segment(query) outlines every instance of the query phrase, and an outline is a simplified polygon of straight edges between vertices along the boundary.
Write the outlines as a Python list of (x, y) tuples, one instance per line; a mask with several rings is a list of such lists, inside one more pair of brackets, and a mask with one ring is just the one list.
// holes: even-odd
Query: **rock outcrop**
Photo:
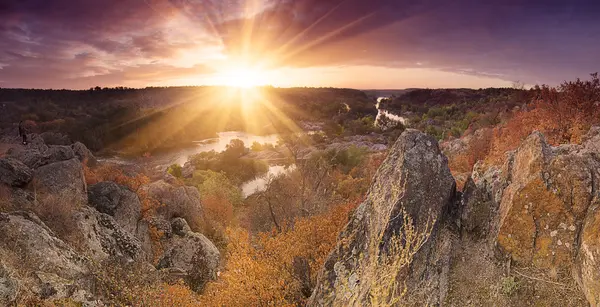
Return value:
[(33, 181), (33, 187), (38, 194), (55, 195), (62, 197), (67, 197), (71, 200), (81, 202), (81, 204), (87, 203), (87, 188), (84, 177), (82, 165), (77, 159), (63, 161), (50, 164), (37, 168), (34, 172)]
[(34, 169), (48, 164), (68, 160), (75, 158), (75, 153), (71, 146), (61, 145), (46, 145), (41, 137), (35, 136), (31, 142), (31, 143), (24, 147), (16, 147), (12, 148), (7, 152), (7, 156), (20, 161), (29, 167)]
[(31, 181), (33, 175), (33, 171), (27, 166), (21, 162), (17, 160), (10, 158), (0, 158), (0, 182), (4, 183), (10, 186), (16, 187), (25, 185)]
[(177, 219), (173, 221), (174, 234), (176, 234), (171, 240), (170, 247), (159, 260), (158, 269), (167, 269), (171, 272), (182, 275), (187, 284), (195, 291), (200, 291), (207, 282), (216, 278), (220, 257), (220, 253), (214, 244), (202, 234), (191, 232), (185, 220), (181, 219)]
[(189, 186), (178, 186), (168, 183), (163, 180), (159, 180), (150, 184), (145, 187), (149, 196), (159, 201), (160, 203), (166, 205), (161, 207), (158, 213), (167, 220), (170, 220), (177, 217), (185, 217), (193, 212), (193, 213), (197, 218), (201, 219), (203, 214), (201, 203), (201, 197), (199, 192), (196, 188)]
[(132, 234), (136, 233), (137, 225), (141, 218), (141, 205), (138, 196), (128, 188), (109, 181), (107, 181), (88, 186), (88, 200), (90, 205), (100, 212), (108, 215), (114, 218), (117, 223), (125, 230)]
[(74, 215), (77, 227), (77, 232), (85, 239), (80, 242), (83, 250), (87, 251), (92, 258), (99, 261), (111, 258), (121, 260), (128, 262), (140, 259), (145, 259), (144, 254), (142, 250), (140, 241), (132, 234), (123, 229), (112, 217), (107, 214), (99, 212), (91, 208), (84, 208)]
[(529, 136), (516, 151), (507, 153), (504, 165), (484, 168), (482, 164), (477, 164), (464, 191), (461, 221), (464, 233), (486, 239), (491, 244), (497, 246), (502, 256), (510, 258), (515, 265), (537, 268), (552, 278), (567, 279), (574, 275), (592, 307), (600, 304), (600, 230), (598, 209), (600, 202), (600, 161), (598, 147), (600, 143), (600, 129), (593, 127), (581, 145), (570, 144), (553, 147), (548, 145), (543, 135), (536, 132)]
[[(393, 293), (401, 293), (404, 282), (408, 286), (406, 299), (436, 305), (443, 301), (447, 286), (446, 282), (447, 278), (450, 249), (448, 235), (442, 227), (446, 220), (455, 194), (455, 182), (449, 171), (446, 157), (441, 153), (436, 140), (432, 137), (414, 130), (408, 130), (401, 135), (392, 148), (388, 156), (376, 174), (366, 199), (356, 210), (350, 221), (341, 234), (337, 246), (326, 261), (324, 269), (319, 276), (317, 285), (309, 301), (309, 306), (362, 306), (370, 304), (375, 291), (375, 287), (389, 285), (388, 289), (381, 289), (377, 299), (387, 299)], [(398, 249), (406, 239), (418, 239), (418, 233), (429, 233), (429, 239), (411, 248), (412, 261), (393, 262), (402, 252)], [(387, 259), (396, 264), (390, 264)]]
[[(33, 214), (26, 212), (15, 212), (10, 214), (0, 213), (0, 258), (6, 262), (0, 270), (5, 273), (0, 273), (0, 291), (1, 299), (9, 300), (12, 292), (11, 288), (16, 284), (27, 288), (41, 298), (62, 298), (67, 297), (79, 287), (79, 281), (90, 272), (85, 259), (79, 255), (67, 244), (61, 240)], [(5, 264), (33, 269), (37, 278), (23, 278), (19, 280), (9, 275)], [(54, 282), (49, 283), (50, 279)]]
[(72, 143), (71, 139), (67, 136), (60, 133), (48, 131), (44, 132), (39, 135), (43, 140), (45, 144), (50, 145), (68, 145), (72, 144)]

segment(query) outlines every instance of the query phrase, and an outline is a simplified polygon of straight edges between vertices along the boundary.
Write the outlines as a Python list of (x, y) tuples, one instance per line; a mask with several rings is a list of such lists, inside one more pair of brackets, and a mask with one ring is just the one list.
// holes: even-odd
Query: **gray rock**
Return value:
[[(455, 182), (447, 165), (447, 159), (441, 152), (435, 138), (414, 130), (407, 130), (397, 140), (386, 159), (382, 164), (374, 178), (366, 199), (355, 211), (350, 221), (340, 235), (337, 245), (326, 261), (323, 271), (319, 274), (316, 287), (307, 306), (340, 305), (362, 306), (369, 303), (369, 293), (372, 285), (378, 285), (383, 282), (374, 277), (378, 270), (397, 271), (397, 291), (402, 291), (402, 285), (406, 282), (408, 292), (405, 299), (418, 301), (422, 304), (436, 305), (443, 302), (447, 289), (451, 235), (441, 227), (446, 218), (444, 214), (450, 209), (455, 192)], [(380, 264), (381, 257), (387, 255), (392, 241), (406, 225), (405, 218), (410, 217), (417, 232), (424, 232), (429, 224), (431, 232), (428, 240), (416, 251), (412, 260), (406, 267), (383, 268)]]
[(68, 244), (57, 238), (54, 234), (38, 217), (33, 214), (28, 212), (21, 211), (8, 214), (0, 213), (0, 231), (3, 235), (0, 238), (0, 253), (5, 254), (11, 253), (18, 256), (21, 261), (25, 261), (24, 265), (37, 268), (45, 272), (56, 274), (62, 278), (71, 279), (79, 277), (88, 273), (88, 268), (84, 258), (78, 255)]
[(74, 214), (78, 232), (84, 239), (79, 243), (83, 245), (83, 250), (89, 251), (90, 257), (98, 261), (110, 258), (128, 261), (141, 259), (145, 259), (140, 242), (136, 237), (123, 229), (111, 216), (97, 211), (92, 208), (87, 207)]
[(87, 203), (87, 188), (84, 177), (81, 163), (76, 159), (72, 159), (65, 161), (57, 162), (40, 167), (35, 170), (33, 178), (33, 187), (37, 193), (44, 194), (49, 194), (67, 197), (71, 200), (83, 204)]
[(48, 151), (44, 152), (45, 159), (44, 164), (48, 164), (62, 161), (69, 160), (75, 158), (75, 155), (72, 148), (70, 146), (54, 145), (48, 147)]
[(145, 187), (149, 196), (157, 200), (166, 206), (161, 207), (158, 213), (166, 220), (171, 220), (177, 217), (187, 217), (191, 215), (198, 219), (203, 219), (203, 213), (200, 194), (196, 187), (186, 186), (176, 186), (161, 180), (149, 184), (149, 185)]
[(188, 162), (185, 163), (182, 169), (182, 174), (183, 178), (192, 178), (194, 173), (195, 169), (194, 165), (188, 161)]
[(122, 228), (132, 234), (136, 233), (137, 224), (141, 217), (141, 205), (139, 199), (136, 194), (124, 186), (119, 185), (113, 182), (108, 181), (95, 184), (88, 187), (88, 200), (89, 204), (100, 212), (107, 214), (113, 217)]
[(96, 158), (92, 153), (84, 144), (80, 142), (77, 142), (73, 144), (72, 143), (71, 147), (74, 152), (75, 156), (82, 162), (86, 162), (88, 166), (94, 166), (98, 163)]
[[(7, 156), (20, 161), (24, 164), (33, 169), (49, 164), (72, 159), (76, 156), (73, 150), (70, 146), (56, 145), (46, 146), (43, 141), (39, 141), (37, 145), (31, 144), (24, 147), (13, 147), (7, 152)], [(39, 137), (35, 140), (41, 140)]]
[(11, 306), (15, 301), (18, 295), (19, 283), (17, 279), (13, 277), (8, 267), (0, 260), (0, 306)]
[(159, 261), (157, 268), (180, 272), (187, 284), (195, 291), (201, 291), (207, 282), (216, 278), (217, 271), (220, 259), (220, 254), (217, 248), (211, 241), (201, 234), (191, 232), (187, 232), (183, 237), (173, 237), (170, 248), (165, 252)]
[(23, 163), (17, 160), (10, 158), (0, 158), (0, 181), (11, 186), (22, 186), (30, 182), (33, 175), (33, 171)]
[(7, 151), (7, 157), (15, 159), (21, 162), (31, 168), (34, 169), (41, 166), (45, 164), (45, 156), (40, 150), (32, 148), (21, 148), (13, 147)]
[(191, 230), (186, 220), (182, 218), (175, 218), (171, 223), (172, 229), (174, 234), (181, 236), (185, 236), (187, 233), (191, 232)]
[(69, 137), (60, 133), (48, 131), (44, 132), (39, 135), (43, 140), (45, 144), (50, 145), (70, 145), (72, 142)]

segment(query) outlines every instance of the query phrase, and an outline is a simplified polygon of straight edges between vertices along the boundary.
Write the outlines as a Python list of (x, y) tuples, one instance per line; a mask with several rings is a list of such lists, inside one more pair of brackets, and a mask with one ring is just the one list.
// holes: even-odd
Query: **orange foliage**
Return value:
[(229, 241), (227, 248), (227, 262), (224, 271), (218, 280), (208, 284), (202, 297), (202, 304), (209, 306), (289, 306), (302, 305), (306, 298), (302, 293), (302, 280), (294, 273), (293, 264), (295, 258), (302, 258), (308, 260), (309, 268), (310, 283), (314, 284), (318, 271), (335, 245), (338, 234), (341, 229), (347, 222), (349, 212), (354, 208), (356, 204), (348, 204), (335, 207), (321, 215), (296, 219), (293, 227), (287, 227), (280, 233), (261, 233), (253, 241), (248, 232), (239, 228), (227, 230)]
[(205, 212), (206, 219), (220, 224), (222, 226), (230, 226), (234, 219), (234, 215), (233, 206), (226, 198), (215, 195), (210, 194), (203, 197), (202, 202), (203, 208)]
[(167, 284), (162, 284), (161, 286), (154, 288), (148, 288), (137, 296), (136, 294), (136, 301), (132, 306), (165, 307), (169, 307), (173, 306), (182, 307), (192, 307), (201, 306), (200, 304), (198, 295), (183, 283), (178, 283), (173, 285)]
[(163, 248), (162, 240), (164, 236), (164, 231), (160, 230), (154, 225), (150, 225), (149, 228), (149, 235), (151, 240), (153, 256), (153, 263), (157, 264), (159, 259), (164, 252), (164, 246)]
[(131, 190), (135, 192), (139, 190), (140, 187), (150, 182), (150, 180), (147, 176), (140, 174), (135, 175), (137, 176), (128, 176), (124, 174), (122, 170), (114, 166), (110, 165), (102, 165), (98, 167), (94, 168), (89, 168), (84, 162), (84, 172), (87, 184), (94, 184), (103, 181), (112, 181), (122, 185), (127, 186)]
[(534, 131), (539, 131), (544, 134), (548, 142), (553, 145), (568, 143), (579, 143), (582, 137), (592, 125), (600, 124), (600, 108), (597, 107), (600, 100), (600, 81), (597, 74), (592, 74), (591, 80), (587, 81), (578, 80), (571, 82), (565, 82), (555, 89), (547, 86), (536, 87), (532, 90), (536, 98), (527, 106), (528, 110), (519, 111), (505, 124), (495, 128), (488, 161), (495, 162), (503, 158), (506, 151), (516, 149), (523, 140)]
[(112, 181), (116, 183), (127, 187), (136, 193), (141, 203), (141, 207), (142, 217), (146, 219), (155, 214), (157, 209), (162, 206), (162, 204), (148, 195), (146, 191), (139, 189), (144, 185), (148, 184), (150, 180), (146, 175), (138, 174), (135, 176), (126, 176), (121, 169), (111, 165), (104, 165), (94, 168), (90, 168), (84, 161), (83, 166), (85, 179), (87, 184), (90, 185), (105, 181)]

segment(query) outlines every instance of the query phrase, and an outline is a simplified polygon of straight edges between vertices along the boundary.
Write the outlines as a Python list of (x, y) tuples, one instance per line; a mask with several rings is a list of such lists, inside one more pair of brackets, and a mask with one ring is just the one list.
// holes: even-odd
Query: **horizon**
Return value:
[(600, 67), (600, 24), (595, 17), (600, 13), (600, 3), (580, 0), (567, 3), (556, 1), (495, 1), (480, 3), (464, 0), (449, 4), (436, 0), (418, 4), (410, 1), (377, 0), (367, 3), (358, 0), (296, 1), (270, 0), (238, 0), (225, 3), (214, 0), (182, 1), (171, 0), (109, 1), (82, 1), (75, 3), (63, 0), (46, 3), (39, 0), (10, 0), (0, 6), (0, 74), (0, 88), (85, 89), (97, 86), (103, 87), (226, 86), (249, 87), (267, 85), (283, 88), (298, 87), (321, 87), (365, 89), (446, 88), (471, 88), (510, 87), (512, 83), (556, 85), (565, 80), (584, 79)]

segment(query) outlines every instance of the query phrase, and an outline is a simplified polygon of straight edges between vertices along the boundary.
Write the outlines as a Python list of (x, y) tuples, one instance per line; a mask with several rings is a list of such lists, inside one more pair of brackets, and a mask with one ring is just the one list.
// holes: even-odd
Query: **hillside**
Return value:
[[(290, 90), (281, 94), (307, 102), (302, 109), (317, 108), (310, 93), (336, 102), (343, 112), (333, 109), (316, 110), (332, 117), (322, 121), (323, 131), (281, 133), (276, 143), (260, 144), (233, 139), (220, 151), (204, 151), (189, 156), (187, 163), (158, 166), (148, 157), (121, 164), (96, 157), (85, 145), (61, 134), (29, 134), (29, 144), (19, 145), (15, 136), (7, 136), (7, 149), (0, 160), (0, 239), (0, 305), (35, 306), (418, 306), (591, 306), (600, 305), (600, 180), (600, 81), (595, 74), (589, 80), (566, 82), (555, 88), (543, 86), (526, 91), (501, 90), (417, 90), (415, 103), (404, 100), (399, 105), (425, 104), (421, 117), (453, 105), (459, 110), (473, 104), (456, 102), (459, 96), (484, 98), (461, 137), (450, 137), (413, 129), (414, 120), (387, 131), (374, 125), (373, 118), (358, 111), (374, 103), (364, 93), (350, 90)], [(503, 112), (502, 121), (478, 126), (487, 113), (514, 104), (511, 93), (527, 94), (525, 103)], [(258, 178), (264, 181), (263, 187), (245, 196), (242, 184)], [(271, 157), (281, 162), (279, 173), (264, 177), (271, 167), (261, 157)], [(454, 120), (440, 120), (440, 130)], [(285, 115), (302, 123), (302, 116)], [(352, 105), (345, 99), (358, 99)]]

